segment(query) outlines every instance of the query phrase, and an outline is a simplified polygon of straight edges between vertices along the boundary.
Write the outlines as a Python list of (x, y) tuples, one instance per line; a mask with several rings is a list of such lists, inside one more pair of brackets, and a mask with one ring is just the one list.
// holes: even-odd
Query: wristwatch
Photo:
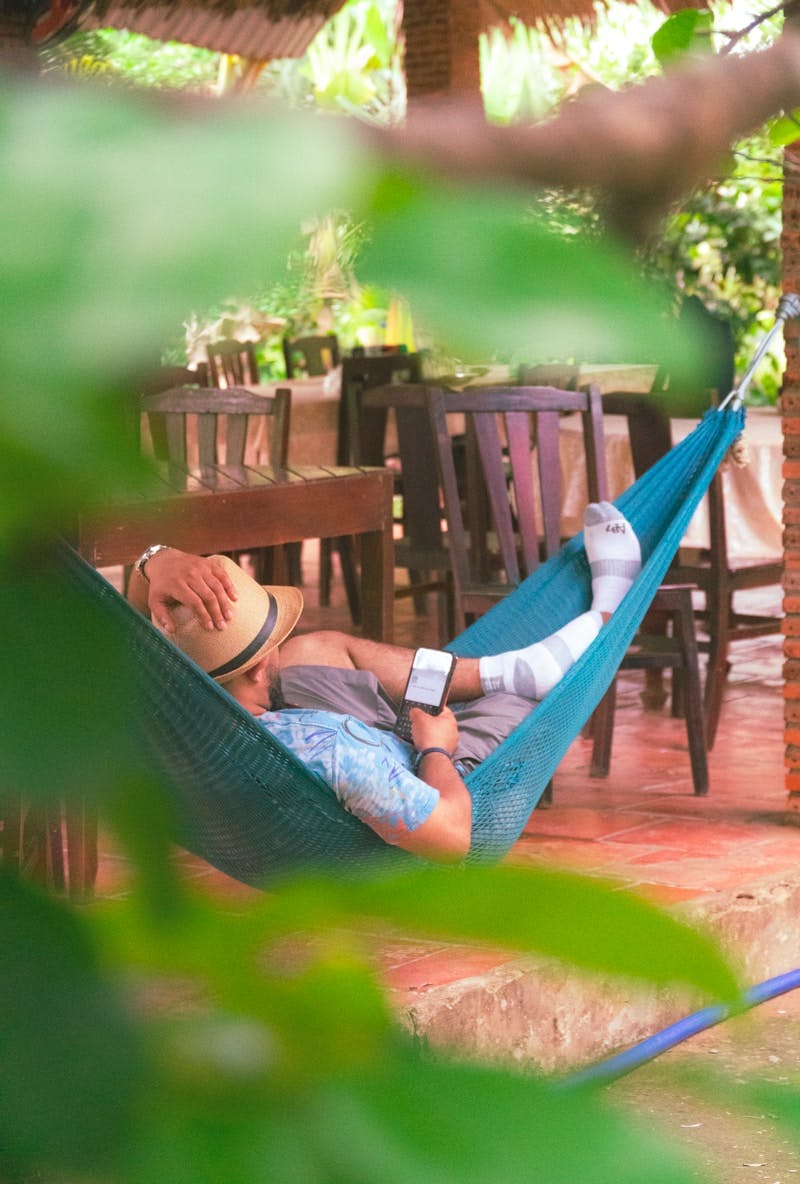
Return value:
[(150, 559), (157, 553), (165, 549), (169, 549), (167, 545), (161, 544), (155, 544), (148, 547), (138, 558), (134, 564), (134, 571), (138, 573), (148, 582), (150, 582), (145, 570), (145, 566)]

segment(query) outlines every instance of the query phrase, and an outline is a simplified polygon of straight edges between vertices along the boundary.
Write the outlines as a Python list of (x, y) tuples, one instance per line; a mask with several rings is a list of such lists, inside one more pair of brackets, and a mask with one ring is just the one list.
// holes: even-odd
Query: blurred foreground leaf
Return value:
[[(530, 1075), (457, 1064), (419, 1054), (388, 1013), (366, 971), (348, 958), (348, 935), (335, 925), (347, 917), (339, 896), (325, 913), (322, 894), (297, 898), (288, 884), (277, 899), (231, 913), (200, 904), (188, 917), (150, 929), (156, 945), (143, 941), (137, 952), (150, 965), (164, 958), (183, 973), (206, 962), (204, 1001), (177, 1020), (158, 1020), (153, 1029), (160, 1069), (144, 1116), (145, 1125), (124, 1173), (125, 1184), (148, 1184), (154, 1177), (175, 1184), (215, 1184), (224, 1177), (254, 1184), (369, 1182), (380, 1177), (401, 1184), (545, 1180), (550, 1184), (580, 1180), (600, 1184), (684, 1184), (694, 1179), (665, 1144), (608, 1108), (597, 1091), (565, 1091)], [(322, 931), (308, 944), (292, 933), (293, 952), (274, 945), (260, 967), (253, 956), (269, 928), (269, 912), (289, 898), (283, 917), (304, 923), (306, 906)], [(127, 905), (105, 909), (99, 929), (107, 950), (116, 941), (116, 958), (123, 956), (136, 925)], [(425, 882), (409, 875), (407, 888), (424, 912)], [(524, 899), (517, 890), (516, 911), (525, 917)], [(384, 890), (404, 896), (396, 882), (387, 882)], [(657, 943), (664, 932), (656, 927), (650, 937)], [(493, 877), (479, 877), (485, 891)], [(595, 922), (606, 920), (601, 905)]]
[(136, 768), (136, 751), (129, 735), (128, 714), (131, 710), (132, 660), (124, 638), (64, 577), (48, 553), (43, 549), (15, 555), (0, 564), (0, 609), (4, 623), (0, 641), (0, 662), (8, 675), (0, 681), (0, 711), (5, 722), (0, 735), (0, 780), (3, 790), (57, 800), (72, 795), (103, 796), (123, 768), (130, 776)]
[(130, 1137), (144, 1066), (142, 1049), (132, 1020), (124, 1012), (98, 970), (84, 927), (69, 908), (0, 873), (0, 1149), (11, 1165), (37, 1163), (78, 1171), (103, 1167), (116, 1160)]
[(711, 938), (641, 898), (601, 880), (549, 869), (507, 866), (461, 870), (424, 865), (412, 871), (375, 878), (355, 877), (350, 881), (300, 878), (277, 885), (275, 895), (253, 902), (235, 919), (215, 917), (212, 910), (195, 909), (189, 926), (177, 919), (152, 929), (140, 928), (147, 920), (133, 911), (107, 913), (98, 919), (106, 943), (115, 960), (202, 974), (220, 990), (227, 967), (253, 965), (257, 951), (292, 935), (318, 935), (349, 931), (375, 933), (377, 926), (391, 926), (418, 936), (473, 942), (554, 957), (590, 971), (624, 976), (657, 985), (686, 984), (721, 1002), (738, 998), (739, 986), (736, 975)]
[(363, 262), (379, 284), (405, 292), (423, 319), (462, 356), (576, 357), (593, 361), (668, 362), (676, 382), (692, 372), (692, 341), (668, 322), (666, 302), (638, 281), (632, 258), (609, 242), (553, 233), (530, 213), (531, 194), (478, 186), (459, 188), (387, 167), (352, 121), (308, 116), (256, 103), (172, 106), (114, 89), (14, 83), (0, 78), (0, 145), (5, 177), (0, 243), (3, 259), (1, 343), (7, 396), (0, 405), (0, 539), (25, 535), (121, 488), (136, 463), (136, 398), (142, 376), (156, 365), (162, 347), (191, 310), (255, 288), (282, 274), (302, 221), (340, 207), (367, 221), (372, 238)]
[(0, 149), (4, 180), (0, 232), (2, 315), (0, 334), (5, 396), (0, 405), (0, 536), (26, 535), (62, 518), (67, 509), (107, 495), (121, 484), (136, 459), (135, 402), (141, 378), (158, 364), (161, 348), (192, 309), (259, 286), (273, 274), (282, 274), (302, 219), (339, 206), (368, 173), (351, 128), (344, 120), (326, 122), (259, 105), (170, 105), (121, 91), (0, 78)]
[(369, 1184), (378, 1179), (394, 1184), (517, 1184), (535, 1179), (555, 1184), (692, 1184), (697, 1178), (661, 1138), (618, 1115), (598, 1097), (557, 1093), (545, 1083), (493, 1069), (430, 1063), (406, 1048), (387, 1048), (383, 1064), (368, 1071), (323, 1074), (313, 1087), (299, 1091), (268, 1086), (261, 1092), (237, 1090), (223, 1077), (219, 1090), (200, 1103), (201, 1084), (197, 1077), (187, 1080), (179, 1096), (159, 1091), (148, 1106), (146, 1135), (132, 1151), (121, 1179), (127, 1184), (152, 1184), (153, 1179), (175, 1184), (219, 1184), (220, 1180), (266, 1184)]
[(622, 362), (657, 362), (668, 358), (674, 376), (689, 379), (698, 357), (699, 342), (688, 334), (679, 335), (668, 315), (667, 299), (638, 278), (630, 256), (607, 239), (577, 238), (551, 232), (543, 220), (527, 211), (531, 196), (488, 187), (457, 188), (422, 176), (387, 174), (376, 192), (372, 209), (375, 233), (363, 253), (361, 268), (375, 280), (402, 290), (422, 319), (435, 327), (463, 356), (476, 359), (510, 351), (533, 362), (554, 358)]
[(512, 1184), (540, 1180), (552, 1184), (635, 1184), (676, 1184), (697, 1179), (661, 1139), (618, 1116), (597, 1098), (557, 1093), (537, 1081), (481, 1068), (425, 1063), (411, 1058), (396, 1060), (386, 1073), (333, 1084), (318, 1097), (306, 1123), (308, 1143), (319, 1150), (327, 1169), (320, 1179), (367, 1183), (377, 1178), (399, 1184), (446, 1184), (469, 1180), (471, 1184)]
[(336, 911), (356, 924), (359, 917), (377, 919), (421, 935), (453, 938), (536, 952), (563, 960), (584, 969), (621, 975), (660, 985), (675, 983), (688, 984), (722, 1001), (737, 998), (740, 989), (733, 970), (711, 938), (618, 885), (564, 871), (507, 866), (458, 870), (430, 866), (401, 875), (344, 883), (301, 882), (278, 895), (273, 903), (274, 920), (290, 929), (304, 917), (319, 924), (326, 912)]

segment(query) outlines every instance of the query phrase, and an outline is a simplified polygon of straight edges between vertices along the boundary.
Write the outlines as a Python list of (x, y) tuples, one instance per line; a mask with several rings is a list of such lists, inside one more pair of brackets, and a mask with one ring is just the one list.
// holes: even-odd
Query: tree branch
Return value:
[(545, 123), (504, 127), (487, 124), (481, 105), (453, 99), (411, 106), (405, 125), (367, 132), (378, 140), (381, 151), (458, 180), (496, 181), (525, 187), (596, 188), (606, 193), (614, 228), (635, 241), (642, 241), (679, 197), (716, 173), (733, 141), (758, 128), (769, 117), (800, 104), (800, 33), (785, 32), (771, 48), (747, 55), (716, 57), (678, 69), (618, 93), (588, 88)]

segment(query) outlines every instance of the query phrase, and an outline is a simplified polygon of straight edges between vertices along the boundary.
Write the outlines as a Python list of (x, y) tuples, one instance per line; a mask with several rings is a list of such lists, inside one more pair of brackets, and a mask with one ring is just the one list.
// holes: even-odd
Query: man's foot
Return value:
[(589, 503), (584, 514), (584, 544), (592, 575), (592, 609), (605, 614), (614, 612), (641, 570), (641, 547), (631, 525), (615, 506), (609, 502)]

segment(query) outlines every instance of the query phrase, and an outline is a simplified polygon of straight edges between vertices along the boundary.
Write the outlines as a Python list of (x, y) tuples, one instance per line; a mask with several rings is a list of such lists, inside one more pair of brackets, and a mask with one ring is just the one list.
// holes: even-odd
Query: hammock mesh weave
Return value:
[[(369, 861), (405, 861), (412, 857), (389, 846), (339, 805), (332, 790), (269, 734), (224, 691), (170, 643), (78, 555), (64, 547), (63, 558), (70, 578), (122, 634), (136, 658), (136, 684), (132, 725), (155, 773), (171, 792), (178, 817), (176, 841), (230, 876), (256, 886), (293, 869), (347, 873)], [(676, 552), (693, 513), (728, 447), (743, 429), (743, 410), (709, 410), (699, 425), (616, 501), (641, 539), (644, 563), (640, 577), (593, 644), (534, 712), (466, 779), (473, 799), (473, 840), (469, 861), (496, 861), (512, 847), (564, 754), (604, 694)], [(546, 636), (589, 607), (592, 585), (580, 534), (509, 595), (455, 639), (450, 648), (462, 657), (514, 649)]]

